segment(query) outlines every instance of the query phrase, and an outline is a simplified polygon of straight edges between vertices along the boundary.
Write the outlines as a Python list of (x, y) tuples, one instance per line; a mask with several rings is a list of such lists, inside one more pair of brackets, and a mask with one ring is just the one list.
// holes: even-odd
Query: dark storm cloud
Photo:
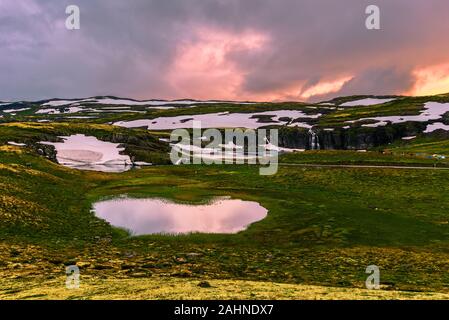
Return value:
[[(0, 8), (0, 100), (33, 99), (56, 97), (79, 97), (108, 94), (140, 98), (174, 98), (195, 97), (199, 91), (207, 98), (256, 98), (301, 99), (300, 93), (323, 82), (331, 82), (344, 77), (352, 77), (338, 92), (314, 97), (312, 99), (343, 94), (388, 94), (405, 92), (413, 87), (415, 81), (413, 71), (420, 68), (449, 62), (448, 20), (449, 4), (446, 0), (378, 0), (374, 1), (352, 0), (341, 1), (329, 0), (137, 0), (129, 1), (107, 0), (1, 0)], [(209, 44), (198, 36), (198, 30), (210, 30), (211, 34), (218, 33), (232, 45), (226, 45), (220, 68), (232, 70), (227, 76), (215, 76), (213, 81), (198, 82), (196, 91), (184, 85), (196, 71), (187, 68), (175, 69), (184, 48), (199, 43), (197, 51)], [(64, 28), (65, 6), (75, 4), (81, 8), (81, 30), (69, 31)], [(370, 31), (365, 28), (365, 9), (368, 4), (377, 4), (381, 9), (381, 31)], [(260, 34), (267, 40), (255, 50), (242, 39), (244, 34)], [(228, 94), (215, 90), (227, 84), (234, 91)], [(192, 64), (205, 63), (191, 58)], [(177, 82), (178, 77), (182, 77), (184, 82)]]

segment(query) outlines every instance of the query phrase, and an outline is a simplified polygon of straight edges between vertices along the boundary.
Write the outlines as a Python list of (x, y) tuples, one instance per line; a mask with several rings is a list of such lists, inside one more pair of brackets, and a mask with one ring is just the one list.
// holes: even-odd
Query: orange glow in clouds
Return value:
[(419, 96), (432, 95), (444, 93), (449, 93), (449, 64), (444, 64), (446, 65), (441, 65), (429, 67), (417, 70), (414, 74), (416, 78), (416, 82), (414, 88), (409, 92), (407, 94)]
[[(251, 67), (252, 58), (260, 54), (264, 54), (264, 50), (269, 49), (270, 39), (268, 35), (251, 30), (240, 32), (230, 32), (204, 27), (198, 27), (194, 33), (194, 38), (179, 43), (174, 60), (167, 73), (167, 80), (171, 87), (174, 97), (193, 97), (200, 99), (242, 100), (267, 101), (297, 100), (304, 101), (317, 99), (321, 96), (331, 93), (337, 94), (352, 77), (348, 75), (336, 75), (334, 79), (324, 79), (310, 87), (305, 87), (306, 80), (293, 80), (284, 86), (271, 89), (261, 92), (249, 92), (245, 90), (245, 78)], [(415, 85), (407, 92), (397, 93), (416, 96), (440, 94), (449, 92), (449, 64), (418, 68), (414, 73)], [(239, 57), (240, 61), (236, 62), (235, 57)], [(267, 72), (266, 77), (272, 76)], [(247, 61), (247, 65), (241, 61)]]
[(316, 85), (309, 88), (302, 92), (300, 96), (304, 99), (308, 99), (314, 96), (327, 94), (330, 93), (334, 93), (340, 91), (344, 84), (352, 79), (354, 77), (342, 77), (342, 78), (332, 81), (325, 81), (321, 82)]
[(323, 81), (309, 88), (302, 90), (305, 81), (293, 81), (283, 87), (256, 93), (246, 92), (243, 88), (246, 73), (233, 59), (233, 54), (237, 54), (250, 62), (252, 55), (256, 55), (269, 45), (269, 36), (253, 31), (247, 31), (239, 33), (233, 33), (207, 28), (196, 28), (194, 40), (183, 41), (178, 47), (175, 58), (167, 74), (167, 80), (171, 87), (175, 97), (193, 97), (200, 99), (242, 100), (263, 101), (290, 100), (306, 100), (315, 96), (339, 91), (344, 84), (352, 77), (342, 77), (332, 80)]

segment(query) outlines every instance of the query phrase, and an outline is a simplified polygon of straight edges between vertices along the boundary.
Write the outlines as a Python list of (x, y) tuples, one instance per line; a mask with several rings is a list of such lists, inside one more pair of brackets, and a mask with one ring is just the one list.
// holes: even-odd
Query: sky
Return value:
[[(338, 96), (362, 94), (390, 95), (394, 94), (423, 95), (449, 92), (449, 1), (441, 0), (174, 0), (0, 0), (0, 101), (35, 100), (54, 98), (79, 98), (100, 95), (110, 95), (139, 99), (207, 99), (269, 101), (322, 101)], [(377, 5), (380, 9), (380, 30), (368, 30), (365, 26), (366, 15), (365, 10), (368, 5)], [(67, 30), (65, 26), (67, 5), (77, 5), (80, 9), (80, 30)]]

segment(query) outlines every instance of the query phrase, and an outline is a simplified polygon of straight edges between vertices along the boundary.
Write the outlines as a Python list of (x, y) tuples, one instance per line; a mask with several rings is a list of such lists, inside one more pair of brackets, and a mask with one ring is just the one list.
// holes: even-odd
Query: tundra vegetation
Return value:
[[(140, 105), (128, 107), (142, 113), (122, 112), (87, 113), (95, 118), (77, 119), (66, 113), (54, 114), (37, 113), (47, 101), (18, 103), (2, 106), (0, 110), (30, 108), (16, 113), (2, 113), (0, 130), (0, 299), (175, 299), (180, 298), (211, 299), (215, 298), (268, 299), (449, 299), (449, 218), (448, 167), (449, 142), (446, 130), (424, 133), (425, 125), (419, 123), (389, 124), (382, 128), (363, 127), (361, 123), (352, 124), (350, 129), (342, 129), (348, 121), (377, 116), (418, 114), (426, 101), (449, 102), (448, 95), (421, 98), (401, 97), (381, 105), (340, 107), (346, 102), (367, 97), (342, 97), (324, 104), (280, 103), (245, 104), (213, 103), (187, 107), (179, 105), (172, 109), (150, 109)], [(271, 176), (261, 176), (257, 165), (170, 165), (168, 144), (159, 139), (169, 137), (169, 131), (153, 131), (146, 128), (123, 128), (111, 124), (118, 121), (218, 112), (249, 112), (287, 110), (302, 110), (307, 114), (323, 114), (320, 118), (307, 120), (323, 143), (326, 134), (340, 130), (350, 130), (359, 145), (349, 145), (343, 150), (322, 143), (324, 150), (309, 150), (281, 155), (278, 173)], [(91, 212), (92, 204), (99, 200), (124, 195), (140, 198), (156, 197), (182, 203), (202, 203), (221, 196), (257, 202), (269, 211), (266, 218), (235, 234), (132, 235), (98, 218)], [(41, 145), (40, 141), (55, 141), (70, 134), (83, 134), (124, 145), (125, 153), (140, 161), (152, 162), (154, 166), (118, 173), (110, 173), (69, 169), (56, 163), (54, 147)], [(65, 267), (77, 264), (81, 274), (80, 289), (65, 288)], [(365, 289), (366, 269), (370, 264), (380, 267), (380, 290)], [(305, 128), (283, 126), (285, 137), (300, 137)], [(91, 103), (85, 108), (106, 109), (106, 105)], [(445, 114), (439, 122), (446, 123), (449, 119)]]

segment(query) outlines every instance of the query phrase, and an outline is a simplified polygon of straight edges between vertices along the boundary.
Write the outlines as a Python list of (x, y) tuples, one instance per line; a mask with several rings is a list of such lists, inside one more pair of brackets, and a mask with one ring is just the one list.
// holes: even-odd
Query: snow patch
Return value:
[(28, 110), (30, 110), (30, 108), (21, 108), (19, 109), (7, 109), (2, 111), (5, 113), (13, 113), (20, 112)]
[(424, 132), (425, 133), (430, 133), (440, 129), (442, 130), (449, 131), (449, 125), (445, 125), (445, 124), (440, 122), (436, 122), (436, 123), (429, 124)]
[(347, 102), (346, 102), (340, 105), (341, 106), (365, 106), (376, 105), (385, 103), (390, 102), (395, 100), (397, 99), (389, 99), (371, 98), (367, 98), (363, 99), (353, 101)]
[(120, 154), (125, 148), (119, 148), (119, 144), (99, 140), (95, 137), (90, 136), (86, 136), (82, 134), (76, 134), (76, 135), (60, 137), (65, 141), (56, 143), (50, 142), (41, 142), (42, 144), (53, 145), (55, 148), (57, 153), (56, 157), (58, 162), (62, 165), (72, 168), (83, 170), (90, 170), (108, 172), (122, 172), (130, 169), (132, 164), (129, 156)]
[(10, 145), (23, 147), (27, 145), (23, 143), (18, 143), (10, 141), (6, 142)]
[(357, 121), (370, 120), (378, 121), (376, 123), (368, 124), (364, 124), (361, 126), (368, 127), (373, 127), (384, 126), (390, 123), (401, 123), (410, 121), (417, 122), (425, 122), (433, 120), (439, 120), (445, 113), (449, 111), (449, 103), (427, 102), (424, 106), (424, 108), (419, 115), (407, 116), (408, 115), (400, 116), (385, 116), (369, 118), (365, 118), (359, 119), (355, 121), (345, 121), (348, 123), (353, 123)]

